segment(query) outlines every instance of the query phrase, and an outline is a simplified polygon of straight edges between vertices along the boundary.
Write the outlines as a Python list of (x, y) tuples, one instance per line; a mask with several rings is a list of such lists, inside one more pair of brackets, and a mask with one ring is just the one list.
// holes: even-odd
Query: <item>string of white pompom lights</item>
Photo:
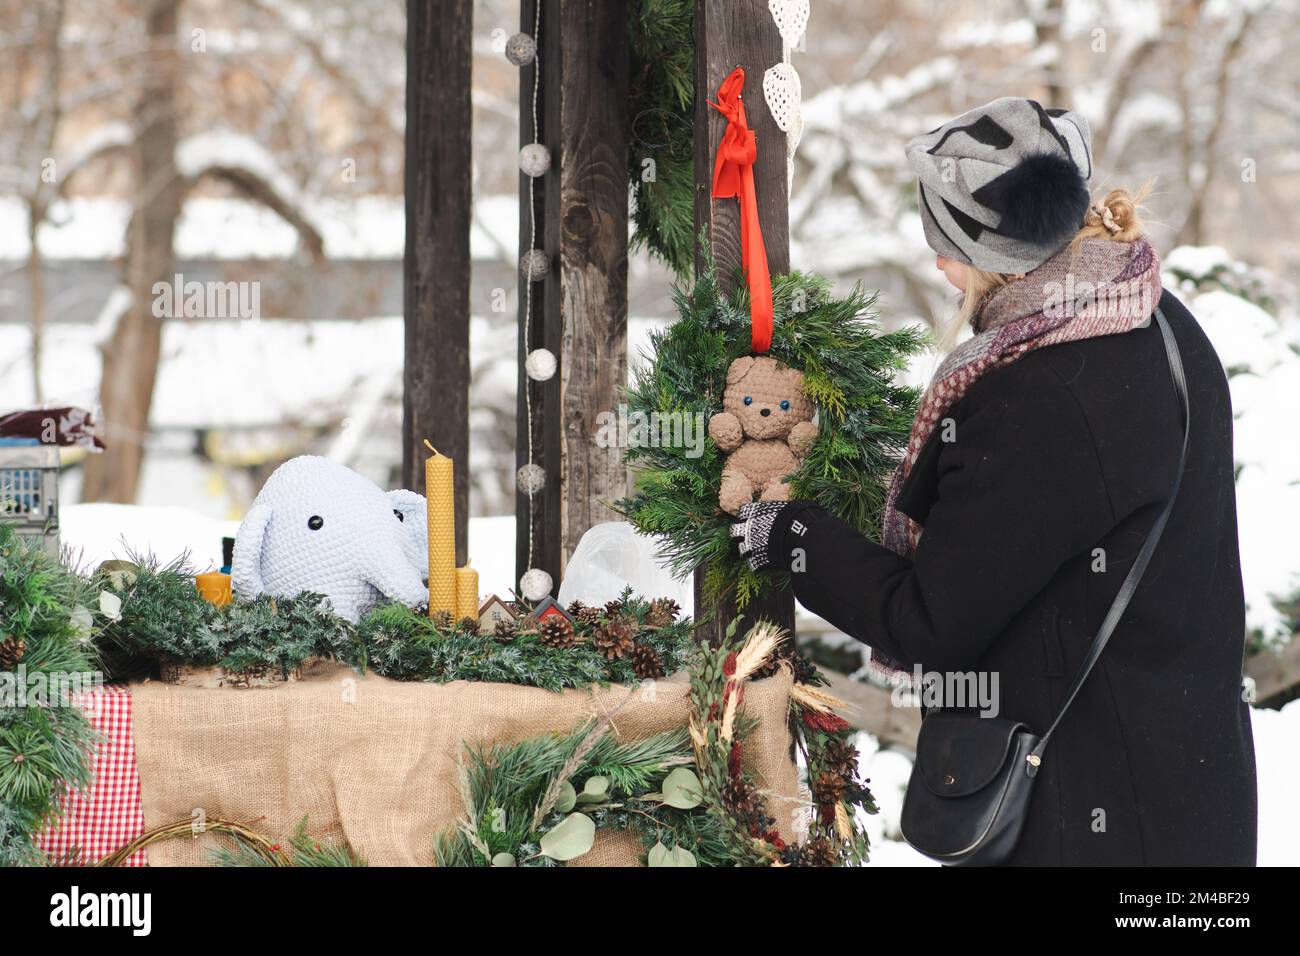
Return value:
[[(528, 216), (529, 246), (520, 256), (519, 271), (524, 290), (524, 342), (531, 343), (532, 285), (548, 276), (551, 267), (550, 258), (543, 249), (537, 247), (537, 225), (535, 220), (534, 183), (551, 169), (552, 159), (549, 149), (538, 140), (538, 104), (540, 84), (540, 67), (536, 37), (540, 33), (541, 0), (536, 0), (533, 35), (520, 32), (508, 39), (504, 55), (514, 65), (520, 67), (534, 66), (531, 112), (532, 141), (521, 148), (519, 155), (519, 168), (528, 178), (528, 203), (524, 214)], [(534, 462), (533, 435), (533, 415), (531, 390), (525, 388), (525, 410), (528, 421), (527, 434), (527, 463), (516, 472), (517, 488), (527, 496), (528, 553), (526, 570), (519, 582), (520, 593), (526, 600), (537, 601), (551, 595), (554, 583), (550, 574), (534, 565), (533, 499), (546, 485), (545, 469)], [(525, 360), (525, 371), (529, 379), (540, 382), (548, 381), (556, 374), (558, 363), (555, 355), (547, 348), (530, 350)]]

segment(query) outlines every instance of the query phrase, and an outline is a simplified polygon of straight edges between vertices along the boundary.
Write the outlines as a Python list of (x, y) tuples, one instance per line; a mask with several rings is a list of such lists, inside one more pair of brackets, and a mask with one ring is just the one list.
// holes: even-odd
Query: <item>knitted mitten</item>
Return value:
[(775, 543), (772, 539), (772, 532), (783, 509), (790, 506), (788, 502), (774, 501), (761, 501), (744, 504), (739, 511), (740, 520), (732, 525), (730, 533), (733, 538), (739, 539), (739, 553), (755, 571), (776, 568), (779, 564), (779, 559), (774, 550)]

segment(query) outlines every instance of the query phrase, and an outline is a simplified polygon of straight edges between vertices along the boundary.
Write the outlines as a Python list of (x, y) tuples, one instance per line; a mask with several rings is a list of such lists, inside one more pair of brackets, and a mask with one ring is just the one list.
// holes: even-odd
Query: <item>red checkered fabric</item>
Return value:
[[(74, 701), (101, 737), (91, 760), (92, 782), (84, 792), (67, 789), (61, 800), (62, 815), (56, 824), (37, 838), (38, 845), (56, 861), (75, 851), (82, 862), (92, 863), (115, 851), (140, 835), (145, 827), (132, 731), (131, 695), (125, 687), (107, 686), (99, 689), (76, 693)], [(137, 867), (148, 865), (143, 848), (132, 855), (123, 865)]]

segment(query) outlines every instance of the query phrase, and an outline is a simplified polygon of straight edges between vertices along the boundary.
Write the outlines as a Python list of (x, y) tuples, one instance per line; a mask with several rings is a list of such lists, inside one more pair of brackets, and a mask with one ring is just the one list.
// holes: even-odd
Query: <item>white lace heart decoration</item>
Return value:
[(810, 0), (768, 0), (768, 7), (786, 46), (792, 48), (797, 47), (800, 39), (804, 34), (810, 14)]
[(799, 75), (789, 63), (778, 63), (765, 71), (763, 79), (763, 92), (768, 107), (777, 125), (783, 132), (790, 133), (795, 124), (795, 118), (801, 114), (801, 83)]
[(788, 162), (792, 162), (801, 138), (804, 126), (804, 119), (801, 111), (797, 111), (794, 115), (790, 130), (787, 131), (787, 158)]

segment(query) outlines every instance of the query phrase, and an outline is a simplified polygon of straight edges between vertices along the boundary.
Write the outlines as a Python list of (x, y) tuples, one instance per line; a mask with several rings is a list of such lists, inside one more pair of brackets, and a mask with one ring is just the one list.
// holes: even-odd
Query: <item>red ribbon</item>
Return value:
[(719, 87), (718, 103), (708, 103), (727, 119), (727, 125), (717, 152), (712, 196), (719, 199), (736, 197), (739, 201), (742, 268), (747, 278), (751, 302), (752, 350), (756, 353), (766, 352), (771, 344), (773, 325), (773, 302), (768, 262), (759, 220), (753, 168), (757, 153), (755, 133), (748, 125), (741, 93), (745, 77), (743, 68), (737, 67)]

